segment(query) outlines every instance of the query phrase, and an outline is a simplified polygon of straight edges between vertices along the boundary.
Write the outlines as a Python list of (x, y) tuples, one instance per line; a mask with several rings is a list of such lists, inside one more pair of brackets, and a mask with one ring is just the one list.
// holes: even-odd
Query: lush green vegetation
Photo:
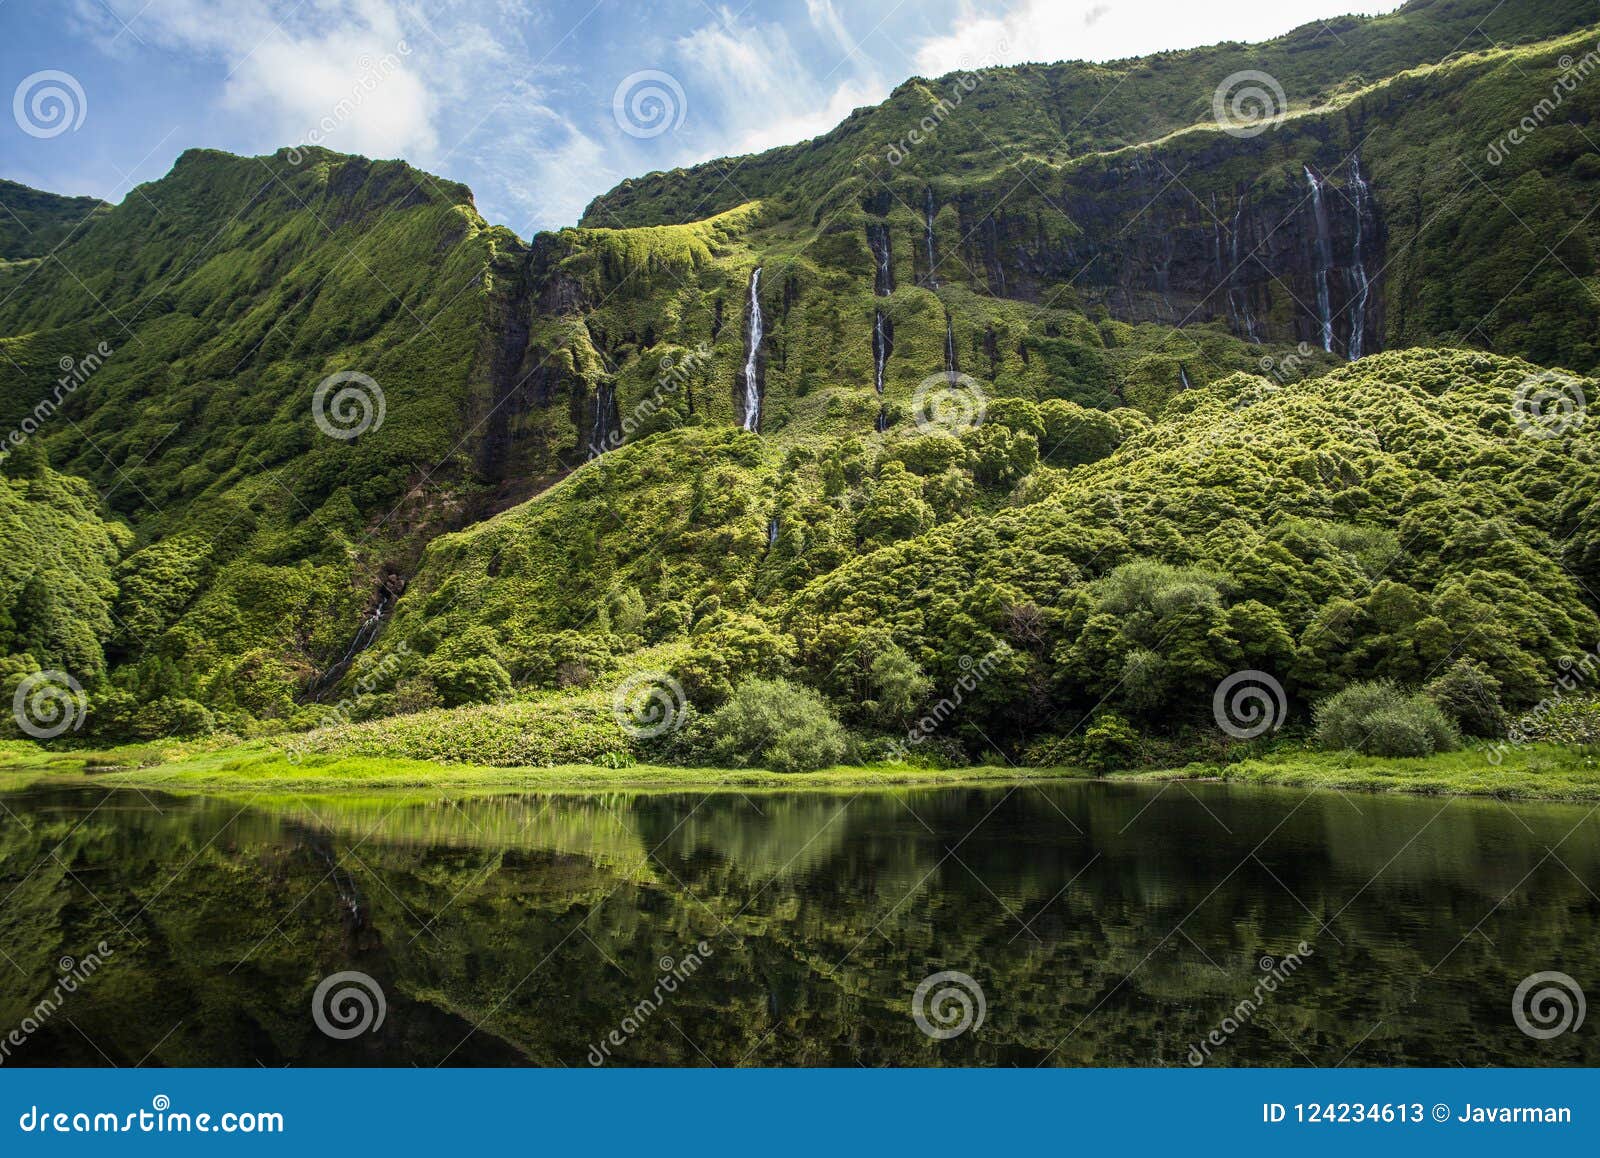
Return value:
[[(1484, 126), (1512, 125), (1594, 35), (1581, 4), (1420, 0), (1390, 17), (1339, 22), (1337, 52), (1305, 30), (1258, 48), (1229, 45), (1108, 66), (1058, 65), (986, 70), (964, 103), (894, 165), (886, 157), (949, 85), (917, 79), (823, 138), (741, 164), (735, 184), (704, 168), (631, 181), (593, 205), (582, 226), (524, 242), (480, 219), (466, 190), (404, 166), (311, 150), (303, 162), (196, 151), (115, 209), (15, 193), (62, 260), (0, 263), (0, 694), (42, 669), (67, 673), (87, 690), (88, 718), (65, 741), (264, 740), (295, 759), (395, 759), (489, 767), (822, 766), (852, 761), (959, 767), (975, 760), (1096, 770), (1234, 763), (1273, 741), (1440, 759), (1467, 739), (1590, 743), (1592, 713), (1562, 695), (1594, 688), (1600, 582), (1600, 435), (1592, 421), (1534, 438), (1514, 420), (1516, 391), (1551, 365), (1584, 372), (1600, 361), (1590, 240), (1600, 173), (1578, 123), (1600, 109), (1600, 85), (1574, 90), (1564, 113), (1470, 181), (1454, 165), (1482, 155)], [(1385, 260), (1371, 354), (1352, 365), (1307, 345), (1305, 172), (1324, 172), (1330, 201), (1361, 197), (1349, 157), (1357, 144), (1378, 210), (1339, 219)], [(1255, 139), (1226, 136), (1208, 117), (1217, 80), (1245, 66), (1274, 71), (1293, 115)], [(382, 392), (383, 423), (345, 440), (320, 429), (312, 395), (335, 372), (367, 374)], [(1219, 728), (1213, 696), (1224, 678), (1265, 671), (1282, 694), (1268, 736), (1247, 743)], [(747, 288), (761, 267), (760, 434), (740, 430)], [(1225, 249), (1281, 232), (1267, 277), (1217, 293)], [(617, 689), (642, 682), (671, 706), (670, 726), (643, 736), (623, 725)], [(1479, 21), (1498, 46), (1433, 62)], [(881, 312), (889, 336), (881, 397), (874, 387), (874, 324)], [(887, 283), (875, 286), (873, 238), (889, 244)], [(1011, 149), (1035, 168), (1019, 186)]]
[(1350, 791), (1400, 792), (1439, 795), (1492, 796), (1514, 799), (1600, 800), (1600, 753), (1579, 751), (1564, 745), (1532, 745), (1515, 750), (1499, 763), (1490, 763), (1481, 749), (1410, 759), (1393, 759), (1312, 751), (1285, 751), (1224, 765), (1198, 763), (1171, 770), (1133, 773), (1126, 778), (1137, 780), (1220, 780), (1224, 782)]

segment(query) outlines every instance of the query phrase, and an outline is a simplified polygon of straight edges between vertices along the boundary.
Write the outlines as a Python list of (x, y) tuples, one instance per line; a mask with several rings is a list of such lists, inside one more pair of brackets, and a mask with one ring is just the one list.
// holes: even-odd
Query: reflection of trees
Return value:
[[(118, 956), (71, 1000), (70, 1018), (115, 1062), (137, 1061), (170, 1031), (154, 1060), (191, 1064), (484, 1062), (576, 1063), (653, 989), (662, 965), (705, 939), (712, 956), (616, 1054), (623, 1063), (750, 1064), (1183, 1064), (1189, 1048), (1255, 986), (1261, 955), (1280, 957), (1304, 938), (1316, 951), (1218, 1057), (1229, 1064), (1336, 1063), (1380, 1020), (1351, 1063), (1544, 1064), (1600, 1061), (1592, 1034), (1534, 1043), (1510, 1025), (1509, 993), (1526, 973), (1552, 967), (1591, 977), (1600, 954), (1600, 906), (1582, 882), (1600, 880), (1600, 830), (1577, 809), (1359, 796), (1353, 799), (1221, 787), (1067, 784), (1017, 790), (985, 788), (846, 795), (495, 797), (450, 802), (324, 799), (249, 807), (217, 800), (161, 800), (163, 815), (120, 793), (79, 825), (99, 794), (42, 790), (7, 799), (33, 827), (0, 826), (0, 875), (13, 895), (0, 909), (0, 945), (30, 979), (0, 988), (0, 1024), (14, 1024), (53, 980), (56, 959), (107, 939)], [(344, 1044), (322, 1037), (309, 1020), (309, 993), (323, 975), (347, 967), (378, 977), (391, 1003), (383, 1033)], [(935, 1044), (916, 1030), (907, 1009), (915, 983), (940, 968), (967, 971), (983, 985), (989, 1010), (982, 1032)], [(104, 1062), (65, 1021), (44, 1027), (19, 1061)]]

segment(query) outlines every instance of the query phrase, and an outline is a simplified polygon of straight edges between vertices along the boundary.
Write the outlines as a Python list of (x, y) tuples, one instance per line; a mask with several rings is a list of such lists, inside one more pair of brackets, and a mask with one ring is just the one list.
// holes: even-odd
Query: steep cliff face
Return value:
[[(1337, 47), (1312, 28), (1246, 51), (1227, 46), (1105, 66), (1023, 66), (908, 83), (881, 107), (858, 111), (835, 131), (801, 147), (630, 181), (592, 204), (586, 221), (658, 223), (738, 195), (763, 201), (765, 233), (749, 239), (753, 248), (806, 246), (806, 261), (837, 280), (870, 276), (857, 262), (889, 267), (870, 274), (878, 297), (898, 286), (944, 291), (960, 287), (992, 299), (1169, 327), (1219, 326), (1246, 343), (1305, 344), (1346, 359), (1401, 345), (1462, 342), (1586, 369), (1600, 360), (1594, 295), (1565, 292), (1556, 283), (1589, 276), (1597, 226), (1588, 126), (1600, 111), (1600, 88), (1573, 77), (1574, 62), (1593, 49), (1593, 9), (1583, 5), (1438, 2), (1340, 28)], [(1267, 70), (1283, 92), (1267, 95), (1274, 122), (1242, 133), (1213, 104), (1231, 69)], [(1555, 91), (1559, 110), (1513, 150), (1494, 146)], [(973, 319), (984, 333), (995, 328), (1002, 361), (1017, 341), (991, 319)], [(868, 254), (836, 233), (864, 227)], [(1494, 48), (1476, 37), (1485, 20), (1501, 29)], [(1532, 238), (1560, 238), (1553, 262)], [(892, 301), (881, 313), (893, 326), (904, 322)]]
[[(1067, 302), (1131, 323), (1149, 322), (1174, 327), (1215, 322), (1249, 342), (1306, 343), (1352, 358), (1382, 349), (1382, 283), (1386, 238), (1379, 196), (1354, 154), (1336, 162), (1337, 172), (1324, 172), (1308, 161), (1305, 186), (1274, 181), (1214, 190), (1227, 176), (1195, 165), (1183, 166), (1187, 184), (1210, 189), (1203, 198), (1182, 185), (1165, 157), (1136, 153), (1100, 168), (1074, 170), (1038, 197), (1046, 205), (991, 208), (986, 194), (960, 194), (953, 207), (962, 263), (991, 294), (1039, 303)], [(1235, 159), (1225, 154), (1210, 159), (1221, 169)]]

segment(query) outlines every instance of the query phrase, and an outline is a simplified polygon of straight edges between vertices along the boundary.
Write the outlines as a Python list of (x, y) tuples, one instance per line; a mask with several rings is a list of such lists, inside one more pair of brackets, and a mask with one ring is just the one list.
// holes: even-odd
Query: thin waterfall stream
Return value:
[(757, 266), (752, 273), (749, 288), (749, 319), (747, 335), (747, 356), (744, 369), (744, 399), (745, 413), (742, 428), (751, 431), (758, 431), (761, 403), (758, 376), (758, 356), (763, 334), (763, 320), (759, 294), (759, 289), (762, 267)]
[(1303, 170), (1312, 190), (1313, 209), (1316, 229), (1316, 241), (1315, 284), (1322, 345), (1325, 351), (1333, 352), (1334, 333), (1328, 279), (1333, 263), (1328, 214), (1323, 196), (1322, 183), (1306, 165)]

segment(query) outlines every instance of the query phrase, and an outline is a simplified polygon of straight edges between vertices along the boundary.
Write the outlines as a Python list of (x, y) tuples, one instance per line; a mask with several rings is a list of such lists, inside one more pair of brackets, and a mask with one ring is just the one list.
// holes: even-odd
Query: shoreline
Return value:
[(1460, 795), (1508, 800), (1600, 802), (1600, 757), (1572, 746), (1534, 745), (1510, 751), (1501, 765), (1490, 764), (1482, 751), (1467, 750), (1414, 759), (1390, 759), (1311, 751), (1276, 752), (1231, 763), (1097, 773), (1073, 767), (1027, 768), (987, 765), (959, 768), (930, 768), (905, 765), (840, 766), (809, 773), (781, 773), (760, 769), (687, 768), (640, 764), (617, 768), (582, 765), (507, 767), (360, 756), (317, 755), (294, 763), (270, 743), (258, 741), (237, 746), (141, 745), (98, 751), (44, 750), (31, 745), (0, 744), (0, 792), (41, 784), (82, 784), (186, 794), (262, 794), (394, 791), (453, 793), (557, 792), (561, 793), (711, 791), (762, 793), (932, 787), (989, 787), (1070, 781), (1140, 784), (1187, 782), (1420, 795)]

